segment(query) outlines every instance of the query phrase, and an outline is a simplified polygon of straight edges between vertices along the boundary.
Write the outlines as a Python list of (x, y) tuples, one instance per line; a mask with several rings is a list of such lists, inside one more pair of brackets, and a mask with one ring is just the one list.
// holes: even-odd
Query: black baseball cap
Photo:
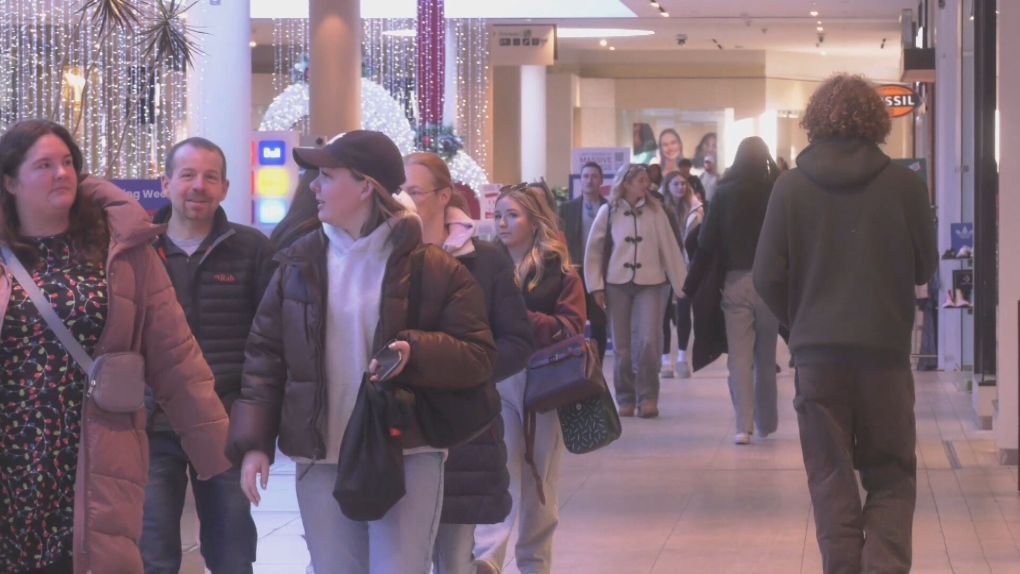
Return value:
[(396, 145), (390, 138), (381, 132), (368, 130), (354, 130), (335, 138), (323, 147), (294, 147), (293, 156), (298, 165), (306, 169), (333, 168), (348, 168), (353, 169), (376, 180), (391, 194), (396, 194), (405, 181), (403, 157)]

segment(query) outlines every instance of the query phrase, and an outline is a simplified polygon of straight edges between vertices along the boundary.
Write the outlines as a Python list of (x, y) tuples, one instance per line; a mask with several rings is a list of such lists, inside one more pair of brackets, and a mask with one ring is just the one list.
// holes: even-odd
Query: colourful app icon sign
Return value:
[(257, 223), (264, 224), (277, 224), (282, 220), (286, 213), (288, 208), (287, 203), (284, 199), (273, 198), (258, 200), (256, 212)]
[(257, 170), (255, 185), (256, 195), (261, 196), (283, 197), (287, 195), (290, 187), (289, 174), (285, 168), (279, 167), (270, 167)]
[(286, 142), (279, 140), (265, 140), (258, 143), (258, 164), (268, 166), (281, 166), (286, 164)]

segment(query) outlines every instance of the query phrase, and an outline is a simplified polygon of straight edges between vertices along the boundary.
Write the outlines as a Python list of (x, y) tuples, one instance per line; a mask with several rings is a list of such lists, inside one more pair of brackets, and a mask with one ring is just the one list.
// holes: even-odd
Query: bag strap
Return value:
[(76, 362), (86, 373), (90, 372), (94, 361), (71, 333), (55, 312), (52, 305), (40, 290), (30, 275), (10, 248), (6, 245), (1, 247), (4, 259), (12, 273), (36, 307), (44, 320)]
[(419, 246), (414, 249), (410, 255), (410, 271), (406, 328), (410, 330), (417, 329), (420, 323), (420, 312), (423, 284), (423, 277), (424, 255), (425, 251), (424, 246)]
[(526, 440), (525, 461), (528, 465), (533, 475), (539, 500), (543, 506), (546, 504), (546, 499), (543, 486), (543, 482), (534, 459), (534, 453), (537, 422), (537, 415), (533, 410), (527, 409), (525, 412), (525, 430)]

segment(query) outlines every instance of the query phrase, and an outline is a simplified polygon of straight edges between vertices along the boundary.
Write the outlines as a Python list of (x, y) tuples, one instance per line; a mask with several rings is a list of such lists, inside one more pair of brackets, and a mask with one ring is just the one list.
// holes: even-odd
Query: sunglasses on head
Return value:
[(527, 189), (530, 185), (526, 182), (522, 182), (514, 185), (505, 185), (500, 188), (500, 193), (504, 193), (514, 191), (521, 191)]

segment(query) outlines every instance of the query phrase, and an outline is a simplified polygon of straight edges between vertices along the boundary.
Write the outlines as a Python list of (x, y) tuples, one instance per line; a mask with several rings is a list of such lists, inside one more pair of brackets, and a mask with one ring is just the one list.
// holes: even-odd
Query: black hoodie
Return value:
[(876, 145), (865, 140), (833, 140), (815, 142), (797, 157), (797, 168), (784, 173), (775, 184), (756, 252), (753, 274), (756, 289), (780, 322), (791, 328), (790, 346), (798, 364), (841, 363), (899, 366), (908, 365), (914, 319), (915, 285), (925, 284), (935, 273), (938, 262), (936, 232), (927, 187), (910, 169), (893, 163)]

